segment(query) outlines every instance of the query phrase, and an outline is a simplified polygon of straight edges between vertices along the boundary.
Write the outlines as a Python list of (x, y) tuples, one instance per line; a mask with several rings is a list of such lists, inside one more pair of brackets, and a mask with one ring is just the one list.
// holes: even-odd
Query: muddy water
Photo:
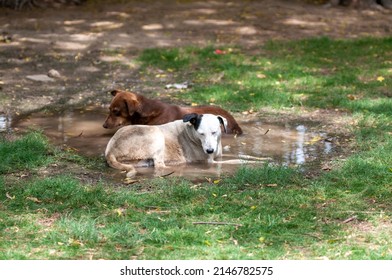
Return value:
[[(302, 124), (294, 125), (283, 124), (279, 125), (264, 123), (257, 121), (239, 122), (245, 133), (241, 136), (225, 135), (222, 140), (224, 151), (224, 159), (237, 158), (239, 154), (263, 158), (267, 157), (278, 163), (289, 165), (300, 165), (330, 152), (332, 148), (331, 143), (325, 140), (328, 135), (310, 132), (307, 126)], [(106, 116), (106, 110), (94, 108), (89, 108), (82, 110), (72, 110), (59, 113), (37, 113), (23, 119), (15, 120), (10, 125), (10, 119), (0, 115), (0, 130), (5, 130), (10, 128), (24, 131), (30, 128), (41, 129), (55, 145), (65, 145), (87, 156), (103, 156), (107, 143), (116, 130), (106, 130), (102, 126)], [(222, 165), (208, 166), (204, 164), (193, 164), (185, 166), (177, 166), (172, 169), (176, 175), (192, 178), (196, 177), (217, 176), (224, 173), (233, 173), (239, 165)], [(153, 168), (139, 168), (140, 176), (151, 176)], [(112, 173), (109, 167), (107, 173)]]

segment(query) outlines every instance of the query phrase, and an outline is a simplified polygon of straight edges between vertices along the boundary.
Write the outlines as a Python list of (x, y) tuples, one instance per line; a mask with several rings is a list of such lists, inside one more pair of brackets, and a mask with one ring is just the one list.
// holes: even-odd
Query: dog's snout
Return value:
[(103, 125), (103, 128), (107, 129), (108, 128), (108, 124), (107, 126), (106, 121)]
[(210, 148), (208, 149), (206, 149), (207, 154), (212, 154), (214, 151), (214, 149)]

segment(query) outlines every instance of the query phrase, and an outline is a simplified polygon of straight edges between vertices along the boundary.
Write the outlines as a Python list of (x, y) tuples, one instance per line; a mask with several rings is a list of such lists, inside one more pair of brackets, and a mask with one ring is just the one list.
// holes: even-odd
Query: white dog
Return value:
[[(224, 117), (210, 114), (206, 114), (200, 115), (194, 113), (183, 116), (183, 120), (174, 121), (166, 124), (153, 126), (143, 125), (130, 125), (122, 128), (117, 131), (110, 140), (105, 151), (105, 156), (109, 165), (114, 168), (127, 171), (127, 177), (133, 177), (136, 173), (135, 166), (149, 166), (153, 164), (157, 171), (161, 172), (167, 165), (171, 165), (194, 162), (205, 162), (214, 163), (216, 159), (222, 157), (222, 146), (221, 141), (222, 125), (224, 131), (226, 131), (227, 121)], [(131, 163), (136, 161), (136, 165)]]

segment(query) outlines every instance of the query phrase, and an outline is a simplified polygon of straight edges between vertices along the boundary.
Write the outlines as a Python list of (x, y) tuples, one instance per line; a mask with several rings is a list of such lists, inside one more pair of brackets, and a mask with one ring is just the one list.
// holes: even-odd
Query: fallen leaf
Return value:
[(218, 49), (217, 49), (213, 52), (218, 55), (222, 55), (226, 53), (222, 50)]
[(276, 187), (279, 185), (275, 183), (272, 184), (266, 184), (267, 187)]
[(235, 244), (233, 245), (238, 245), (238, 240), (235, 239), (231, 237), (229, 240), (230, 240)]
[(222, 179), (218, 179), (213, 181), (214, 184), (218, 184), (221, 180)]
[(351, 254), (352, 256), (352, 251), (349, 251), (345, 253), (344, 256), (346, 258), (350, 256)]
[(75, 240), (71, 238), (68, 240), (68, 245), (70, 246), (77, 247), (81, 247), (85, 245), (79, 240)]
[(125, 210), (120, 208), (116, 209), (115, 208), (115, 212), (116, 212), (118, 216), (122, 216)]
[(377, 77), (377, 81), (382, 82), (386, 79), (382, 76), (378, 76), (380, 77)]
[(312, 138), (309, 142), (309, 144), (315, 144), (315, 143), (320, 141), (322, 138), (320, 136), (316, 136)]
[(259, 239), (258, 239), (260, 243), (264, 243), (265, 241), (265, 237), (261, 236), (263, 237), (259, 237)]
[(42, 201), (41, 202), (38, 198), (34, 197), (26, 197), (26, 199), (37, 203), (41, 203)]
[(124, 181), (125, 184), (131, 184), (139, 182), (141, 180), (137, 180), (129, 178), (125, 178)]

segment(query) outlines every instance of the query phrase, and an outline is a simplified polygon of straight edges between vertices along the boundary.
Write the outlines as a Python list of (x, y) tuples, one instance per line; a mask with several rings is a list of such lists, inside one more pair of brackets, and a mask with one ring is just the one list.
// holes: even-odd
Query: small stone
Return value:
[(43, 74), (39, 74), (37, 75), (30, 75), (26, 76), (26, 78), (34, 81), (45, 82), (51, 82), (55, 81), (55, 80), (47, 75)]
[(55, 69), (51, 69), (50, 71), (49, 69), (47, 76), (53, 78), (61, 78), (61, 74), (56, 70)]

